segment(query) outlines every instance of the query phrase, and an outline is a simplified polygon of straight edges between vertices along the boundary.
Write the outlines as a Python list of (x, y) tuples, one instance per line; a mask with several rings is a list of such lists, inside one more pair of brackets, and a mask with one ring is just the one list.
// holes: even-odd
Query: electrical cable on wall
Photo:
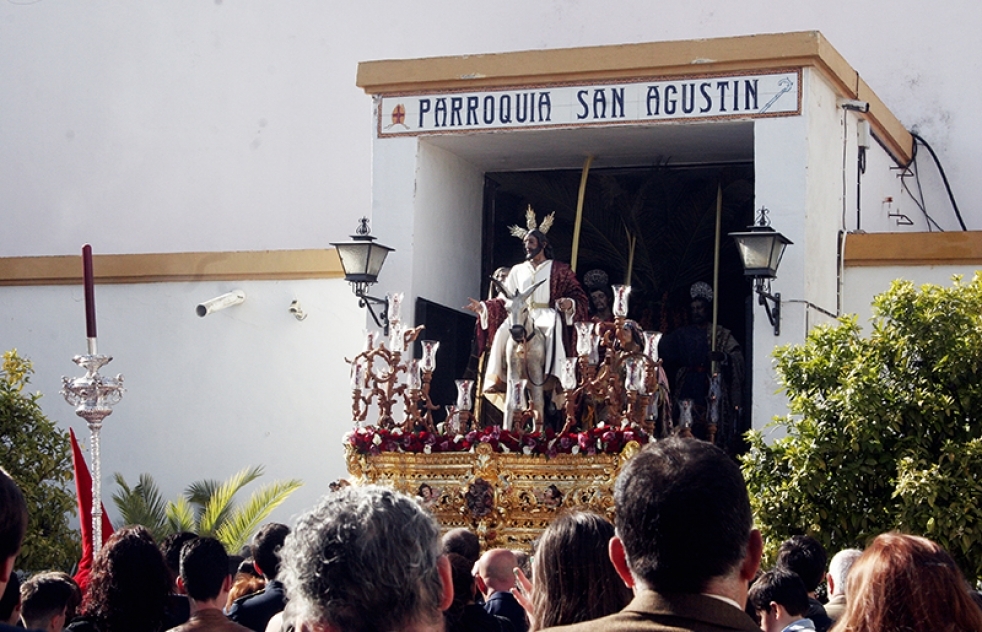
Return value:
[[(916, 164), (916, 160), (918, 143), (915, 140), (911, 160), (903, 167), (899, 176), (902, 188), (907, 194), (924, 216), (928, 223), (928, 231), (933, 233), (935, 228), (940, 232), (945, 232), (943, 228), (933, 219), (927, 211), (922, 188), (919, 176), (919, 169), (911, 168)], [(908, 185), (906, 179), (910, 177), (914, 177), (917, 188), (916, 194)]]
[(916, 159), (916, 147), (917, 143), (923, 144), (927, 148), (933, 159), (938, 169), (941, 176), (950, 201), (957, 219), (963, 231), (968, 231), (964, 222), (950, 186), (946, 173), (937, 155), (931, 146), (920, 136), (914, 132), (910, 132), (915, 141), (914, 152), (911, 162)]

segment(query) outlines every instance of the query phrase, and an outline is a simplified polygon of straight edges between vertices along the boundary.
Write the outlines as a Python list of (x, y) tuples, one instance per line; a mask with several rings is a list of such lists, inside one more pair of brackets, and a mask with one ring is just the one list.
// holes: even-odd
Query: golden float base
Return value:
[(530, 551), (533, 542), (558, 513), (567, 509), (589, 509), (614, 519), (613, 485), (620, 469), (641, 447), (632, 440), (617, 454), (561, 454), (554, 457), (495, 452), (489, 444), (478, 443), (472, 452), (447, 452), (431, 454), (388, 452), (372, 455), (359, 454), (349, 444), (346, 455), (347, 465), (353, 483), (386, 485), (418, 498), (422, 504), (431, 510), (444, 530), (464, 526), (477, 534), (484, 549), (500, 547)]

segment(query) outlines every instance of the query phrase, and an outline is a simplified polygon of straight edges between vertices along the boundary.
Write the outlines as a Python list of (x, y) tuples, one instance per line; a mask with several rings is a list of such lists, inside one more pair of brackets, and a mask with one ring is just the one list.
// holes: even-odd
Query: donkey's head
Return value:
[(531, 338), (534, 332), (532, 323), (529, 317), (529, 300), (537, 288), (547, 280), (543, 279), (524, 291), (517, 291), (512, 295), (502, 284), (495, 282), (499, 290), (505, 295), (505, 304), (509, 314), (507, 321), (510, 333), (515, 342), (523, 342)]

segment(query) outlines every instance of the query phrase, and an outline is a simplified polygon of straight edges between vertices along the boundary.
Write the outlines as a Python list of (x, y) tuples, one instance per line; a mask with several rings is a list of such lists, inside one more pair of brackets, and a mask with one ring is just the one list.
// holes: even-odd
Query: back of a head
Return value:
[(70, 578), (61, 573), (50, 572), (34, 575), (24, 582), (21, 588), (22, 617), (28, 629), (47, 629), (52, 618), (66, 612), (75, 595), (77, 588), (72, 585)]
[(809, 609), (809, 600), (808, 593), (800, 576), (790, 570), (778, 567), (761, 575), (750, 588), (748, 594), (748, 602), (759, 612), (770, 612), (772, 602), (781, 605), (791, 616), (802, 616)]
[(456, 528), (449, 531), (443, 536), (442, 541), (443, 552), (446, 554), (454, 553), (460, 555), (470, 561), (472, 565), (480, 558), (480, 542), (478, 536), (466, 528)]
[(20, 489), (6, 471), (0, 468), (0, 562), (4, 562), (18, 553), (26, 531), (28, 516), (26, 503)]
[(168, 536), (161, 541), (160, 545), (160, 549), (172, 578), (175, 582), (180, 572), (181, 551), (185, 543), (198, 537), (197, 534), (190, 532), (179, 532)]
[(326, 495), (313, 510), (300, 517), (294, 530), (287, 539), (282, 554), (282, 578), (290, 598), (286, 614), (297, 623), (297, 628), (304, 624), (328, 626), (349, 632), (377, 630), (399, 630), (416, 623), (436, 623), (440, 621), (443, 589), (439, 568), (441, 549), (438, 527), (433, 517), (412, 498), (388, 488), (376, 486), (350, 486)]
[(835, 594), (846, 595), (847, 578), (852, 566), (858, 558), (862, 555), (862, 551), (858, 549), (844, 549), (835, 554), (832, 558), (829, 564), (829, 570), (835, 590)]
[(847, 580), (847, 609), (835, 628), (844, 632), (883, 632), (899, 630), (944, 630), (952, 632), (982, 631), (982, 611), (971, 597), (967, 583), (950, 555), (937, 544), (925, 538), (888, 532), (876, 537), (850, 570)]
[(189, 597), (194, 600), (200, 602), (213, 600), (221, 593), (223, 585), (229, 575), (227, 552), (221, 542), (213, 538), (203, 537), (188, 541), (181, 550), (180, 561), (180, 576)]
[(608, 545), (614, 534), (614, 525), (600, 515), (587, 512), (570, 512), (561, 515), (549, 525), (540, 537), (533, 557), (535, 588), (533, 595), (533, 610), (536, 629), (570, 624), (596, 619), (619, 611), (631, 601), (632, 593), (617, 573), (608, 555)]
[(266, 578), (272, 580), (278, 576), (280, 565), (280, 556), (279, 552), (290, 530), (286, 525), (275, 523), (268, 523), (261, 528), (254, 537), (251, 550), (254, 561)]
[(790, 538), (780, 545), (776, 565), (797, 573), (804, 583), (806, 588), (810, 592), (814, 592), (824, 577), (828, 560), (826, 551), (819, 541), (808, 535), (798, 535)]
[(472, 573), (473, 563), (463, 556), (455, 553), (446, 553), (447, 557), (450, 563), (454, 595), (452, 610), (458, 610), (468, 604), (473, 602), (476, 590), (475, 579)]
[(498, 548), (486, 551), (477, 564), (478, 571), (485, 584), (494, 591), (509, 591), (515, 584), (514, 568), (519, 564), (516, 555), (510, 549)]
[(0, 623), (6, 623), (10, 621), (15, 609), (20, 603), (20, 581), (17, 573), (11, 573), (8, 581), (4, 590), (0, 596)]
[(667, 592), (701, 593), (710, 580), (727, 575), (735, 570), (746, 555), (752, 527), (752, 517), (746, 485), (739, 468), (723, 451), (708, 443), (699, 440), (669, 438), (649, 444), (628, 462), (617, 479), (615, 489), (616, 527), (624, 546), (632, 574), (649, 588)]
[(99, 620), (102, 632), (128, 632), (132, 630), (155, 629), (163, 619), (171, 583), (164, 559), (152, 537), (144, 526), (129, 526), (116, 531), (100, 550), (94, 562), (90, 581), (86, 592), (84, 613)]

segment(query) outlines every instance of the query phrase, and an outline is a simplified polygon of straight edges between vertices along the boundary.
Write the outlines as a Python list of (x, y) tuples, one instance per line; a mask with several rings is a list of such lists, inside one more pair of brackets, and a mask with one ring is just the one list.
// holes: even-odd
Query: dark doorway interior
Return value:
[[(687, 323), (690, 302), (689, 289), (697, 280), (712, 284), (713, 276), (717, 191), (722, 188), (722, 202), (719, 282), (716, 291), (720, 324), (732, 332), (749, 357), (749, 328), (747, 304), (752, 286), (745, 279), (737, 251), (727, 233), (744, 229), (753, 222), (754, 198), (754, 175), (752, 163), (682, 167), (666, 166), (591, 170), (587, 183), (576, 272), (581, 279), (588, 270), (601, 269), (607, 273), (611, 283), (626, 283), (632, 286), (629, 317), (639, 322), (644, 329), (668, 332)], [(555, 211), (555, 222), (549, 233), (557, 259), (570, 262), (581, 171), (575, 170), (486, 173), (482, 269), (483, 277), (482, 293), (486, 296), (491, 273), (498, 267), (512, 265), (523, 257), (521, 241), (509, 235), (509, 225), (525, 226), (525, 210), (530, 204), (540, 219)], [(750, 409), (750, 391), (744, 396), (745, 411)], [(740, 430), (747, 429), (749, 416), (745, 412)], [(625, 278), (630, 264), (631, 279)]]

